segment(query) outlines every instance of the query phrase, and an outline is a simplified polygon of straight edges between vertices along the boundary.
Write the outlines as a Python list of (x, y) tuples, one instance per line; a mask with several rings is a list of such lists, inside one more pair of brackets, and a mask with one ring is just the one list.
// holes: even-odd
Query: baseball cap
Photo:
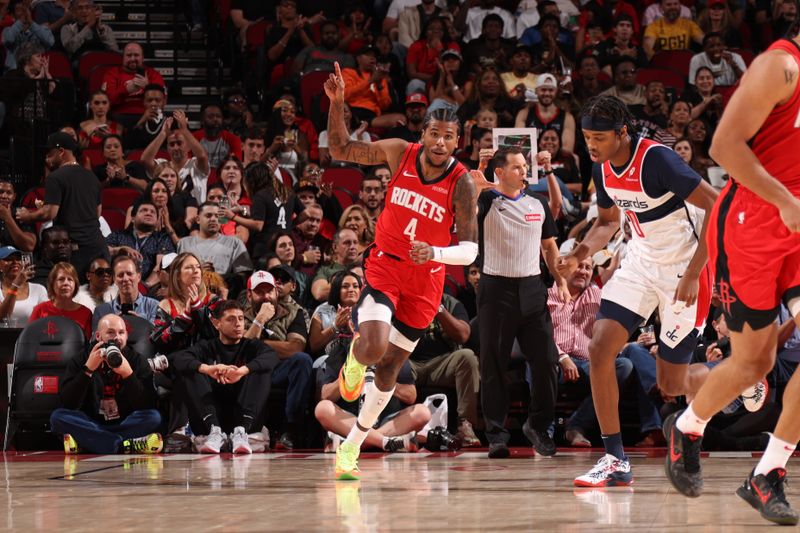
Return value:
[(273, 267), (269, 269), (269, 273), (273, 275), (273, 277), (282, 281), (295, 281), (295, 272), (293, 268), (288, 265), (281, 264)]
[(417, 104), (421, 105), (428, 106), (428, 101), (426, 97), (423, 93), (412, 93), (407, 96), (405, 100), (405, 105), (413, 104)]
[(354, 55), (358, 56), (359, 55), (369, 54), (376, 55), (377, 57), (377, 52), (375, 48), (371, 45), (366, 45), (358, 49)]
[(267, 283), (274, 287), (276, 286), (275, 280), (272, 274), (268, 272), (264, 271), (257, 271), (252, 274), (248, 280), (247, 287), (250, 291), (256, 288), (263, 283)]
[(524, 44), (520, 42), (518, 42), (515, 47), (512, 53), (512, 56), (516, 54), (521, 52), (526, 53), (530, 56), (532, 57), (532, 53), (529, 47)]
[(536, 84), (536, 88), (548, 87), (556, 89), (558, 86), (557, 81), (554, 75), (547, 73), (545, 73), (538, 76)]
[(64, 132), (56, 132), (49, 135), (45, 147), (47, 151), (57, 148), (61, 148), (73, 152), (77, 151), (78, 147), (77, 143), (72, 136)]
[(450, 48), (443, 50), (440, 55), (440, 59), (443, 60), (448, 56), (451, 56), (461, 60), (463, 59), (461, 54), (458, 50)]
[(176, 258), (178, 254), (176, 253), (168, 253), (162, 256), (160, 268), (163, 270), (167, 270)]
[(12, 246), (5, 246), (0, 248), (0, 259), (5, 259), (12, 255), (17, 254), (21, 255), (21, 251)]

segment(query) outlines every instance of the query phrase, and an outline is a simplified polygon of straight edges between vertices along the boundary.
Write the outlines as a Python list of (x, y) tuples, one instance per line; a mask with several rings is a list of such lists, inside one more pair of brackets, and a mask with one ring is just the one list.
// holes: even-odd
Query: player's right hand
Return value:
[(345, 86), (340, 67), (338, 62), (334, 62), (334, 73), (329, 75), (329, 79), (325, 81), (324, 86), (325, 93), (331, 101), (336, 101), (340, 103), (344, 103), (344, 94)]
[(800, 232), (800, 200), (794, 198), (792, 202), (785, 206), (780, 208), (780, 215), (782, 220), (786, 226), (791, 232), (796, 233)]

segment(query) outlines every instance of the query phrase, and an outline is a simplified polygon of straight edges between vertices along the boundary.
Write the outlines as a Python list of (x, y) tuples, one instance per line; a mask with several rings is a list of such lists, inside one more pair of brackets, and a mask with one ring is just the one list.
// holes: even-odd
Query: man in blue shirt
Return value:
[(114, 282), (118, 289), (118, 294), (112, 301), (102, 304), (95, 309), (93, 316), (93, 330), (96, 330), (99, 319), (108, 314), (122, 315), (131, 314), (145, 319), (152, 324), (155, 319), (159, 301), (143, 295), (139, 292), (139, 284), (141, 280), (141, 268), (138, 262), (130, 256), (120, 255), (113, 260), (112, 267), (114, 275)]

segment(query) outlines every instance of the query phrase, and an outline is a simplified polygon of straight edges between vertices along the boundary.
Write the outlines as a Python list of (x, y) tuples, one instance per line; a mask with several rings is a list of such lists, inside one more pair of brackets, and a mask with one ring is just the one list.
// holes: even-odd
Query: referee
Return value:
[[(545, 197), (525, 191), (528, 166), (522, 151), (517, 148), (504, 148), (497, 151), (492, 162), (496, 179), (494, 188), (480, 194), (478, 215), (482, 269), (477, 295), (480, 345), (481, 398), (490, 458), (504, 458), (509, 456), (509, 433), (505, 428), (509, 400), (504, 376), (508, 368), (513, 344), (516, 337), (530, 367), (533, 380), (529, 416), (522, 429), (539, 454), (548, 456), (555, 455), (555, 445), (547, 430), (553, 421), (557, 387), (557, 365), (558, 353), (553, 338), (553, 328), (547, 305), (547, 288), (540, 275), (540, 252), (568, 302), (569, 296), (565, 281), (556, 271), (558, 249), (555, 240), (557, 229)], [(538, 154), (538, 163), (551, 173), (549, 152)]]

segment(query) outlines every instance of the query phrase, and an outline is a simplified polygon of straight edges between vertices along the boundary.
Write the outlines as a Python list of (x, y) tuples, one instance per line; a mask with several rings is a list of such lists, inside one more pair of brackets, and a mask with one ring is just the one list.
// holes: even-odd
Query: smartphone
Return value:
[(32, 254), (28, 252), (25, 252), (21, 254), (21, 258), (22, 268), (25, 269), (29, 267), (33, 264), (32, 255)]
[(127, 315), (132, 313), (133, 311), (133, 304), (129, 303), (122, 303), (121, 306), (121, 315)]

